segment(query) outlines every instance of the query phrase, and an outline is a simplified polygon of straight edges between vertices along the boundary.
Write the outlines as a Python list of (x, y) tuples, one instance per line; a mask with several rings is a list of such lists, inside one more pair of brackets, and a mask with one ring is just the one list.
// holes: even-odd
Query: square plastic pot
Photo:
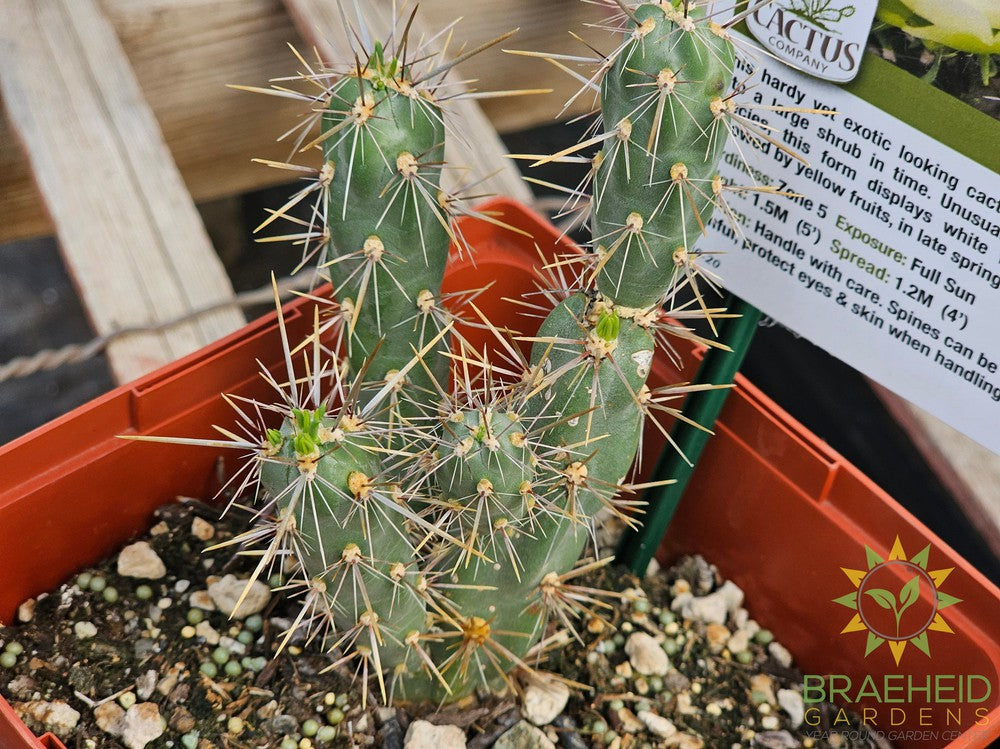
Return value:
[[(859, 686), (867, 674), (881, 685), (885, 676), (983, 675), (993, 688), (990, 698), (978, 704), (929, 705), (934, 722), (941, 720), (945, 707), (965, 709), (965, 718), (952, 737), (921, 738), (922, 704), (904, 705), (905, 719), (894, 726), (887, 705), (870, 700), (849, 706), (878, 708), (886, 731), (913, 733), (896, 741), (899, 747), (983, 748), (1000, 735), (1000, 591), (893, 500), (741, 377), (723, 412), (658, 555), (664, 564), (684, 553), (701, 553), (745, 591), (750, 613), (788, 647), (805, 674), (842, 674)], [(115, 390), (0, 449), (0, 622), (11, 623), (20, 602), (54, 587), (147, 528), (154, 508), (181, 495), (209, 497), (219, 488), (218, 475), (235, 466), (235, 455), (205, 449), (118, 440), (120, 434), (210, 436), (212, 424), (230, 424), (233, 414), (218, 394), (268, 395), (255, 360), (272, 367), (279, 364), (280, 343), (274, 314), (178, 362)], [(953, 633), (930, 632), (931, 658), (910, 647), (897, 667), (885, 645), (865, 657), (865, 632), (840, 633), (852, 611), (831, 600), (856, 590), (840, 568), (865, 568), (865, 545), (886, 557), (897, 534), (909, 556), (930, 545), (928, 570), (953, 568), (940, 588), (962, 600), (944, 612)], [(539, 323), (503, 299), (520, 298), (537, 290), (539, 258), (576, 251), (542, 218), (512, 201), (499, 198), (483, 206), (529, 236), (479, 221), (464, 220), (463, 231), (477, 251), (474, 263), (467, 258), (451, 263), (444, 288), (454, 291), (494, 284), (475, 301), (494, 323), (527, 332)], [(0, 698), (0, 749), (63, 747), (55, 736), (35, 737)], [(701, 352), (692, 350), (680, 372), (663, 357), (654, 364), (654, 385), (691, 380)], [(301, 299), (284, 308), (290, 338), (304, 335), (312, 323), (312, 303)], [(969, 708), (988, 710), (984, 725), (969, 727)], [(652, 428), (645, 435), (653, 455), (663, 439)], [(482, 331), (468, 330), (467, 335), (487, 341)]]

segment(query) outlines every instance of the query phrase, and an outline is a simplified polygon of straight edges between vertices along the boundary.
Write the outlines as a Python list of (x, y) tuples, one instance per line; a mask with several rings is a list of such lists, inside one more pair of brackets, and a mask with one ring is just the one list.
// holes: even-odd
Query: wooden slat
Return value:
[[(461, 177), (467, 182), (479, 182), (480, 191), (511, 196), (523, 200), (530, 200), (531, 194), (511, 160), (505, 157), (506, 151), (496, 132), (476, 102), (469, 100), (450, 101), (444, 111), (451, 131), (466, 134), (466, 138), (450, 137), (446, 144), (446, 158), (449, 163), (470, 170)], [(300, 33), (326, 62), (350, 60), (354, 57), (337, 3), (326, 0), (285, 0), (285, 4)], [(367, 27), (374, 38), (386, 37), (392, 26), (392, 3), (388, 0), (370, 0), (363, 5)], [(423, 33), (423, 19), (417, 19), (410, 33), (419, 39)], [(444, 172), (444, 180), (452, 180), (445, 188), (454, 188), (457, 172), (451, 169)], [(461, 74), (454, 68), (445, 79), (450, 82), (461, 81)], [(483, 54), (502, 55), (495, 49)], [(448, 88), (450, 94), (457, 89)]]
[[(232, 289), (113, 30), (93, 0), (6, 0), (0, 32), (0, 87), (11, 124), (25, 146), (37, 184), (54, 223), (66, 263), (97, 332), (103, 335), (126, 327), (170, 319), (207, 304), (232, 298)], [(206, 315), (162, 333), (130, 336), (113, 342), (108, 352), (114, 376), (120, 381), (128, 380), (210, 342), (241, 324), (243, 316), (233, 308)]]
[[(295, 73), (295, 64), (286, 44), (304, 45), (280, 0), (98, 0), (107, 18), (111, 21), (193, 198), (199, 203), (284, 181), (286, 174), (251, 163), (252, 157), (285, 160), (289, 148), (274, 141), (293, 121), (300, 109), (297, 104), (226, 90), (225, 83), (263, 85), (269, 79)], [(570, 30), (599, 40), (603, 35), (588, 29), (585, 22), (602, 17), (607, 10), (579, 0), (528, 2), (521, 0), (470, 0), (459, 7), (451, 0), (424, 0), (419, 7), (426, 28), (436, 28), (462, 14), (455, 36), (475, 44), (516, 26), (520, 31), (505, 47), (579, 54), (586, 48), (568, 34)], [(496, 130), (505, 132), (551, 121), (578, 83), (545, 62), (492, 52), (463, 64), (463, 75), (477, 79), (476, 87), (483, 90), (526, 86), (555, 88), (554, 94), (513, 100), (487, 100), (481, 105)], [(0, 113), (0, 202), (5, 220), (0, 223), (0, 242), (52, 233), (53, 229), (31, 177), (29, 165), (4, 117)], [(593, 100), (583, 97), (566, 117), (586, 109)]]
[(973, 525), (1000, 558), (1000, 456), (980, 445), (930, 414), (877, 384), (872, 382), (873, 389), (899, 424), (907, 433), (930, 467)]

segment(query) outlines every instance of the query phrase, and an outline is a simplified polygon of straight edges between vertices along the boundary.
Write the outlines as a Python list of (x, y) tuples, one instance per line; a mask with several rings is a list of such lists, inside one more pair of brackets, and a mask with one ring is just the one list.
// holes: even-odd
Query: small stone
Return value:
[(730, 638), (730, 632), (723, 624), (711, 623), (706, 627), (706, 638), (710, 651), (715, 654), (720, 653), (726, 646)]
[(278, 705), (277, 700), (271, 700), (256, 710), (256, 714), (260, 719), (265, 720), (272, 718), (277, 713)]
[(788, 731), (782, 730), (780, 731), (766, 731), (757, 733), (754, 739), (754, 745), (766, 749), (795, 749), (801, 745)]
[(616, 716), (620, 722), (621, 730), (626, 733), (634, 734), (643, 731), (644, 725), (631, 710), (626, 707), (621, 707), (616, 712)]
[(554, 743), (537, 727), (524, 720), (522, 720), (500, 736), (494, 744), (492, 749), (555, 749)]
[(680, 733), (665, 743), (669, 747), (676, 747), (676, 749), (703, 749), (704, 745), (704, 741), (701, 737), (688, 733)]
[(150, 528), (149, 534), (154, 536), (161, 535), (170, 532), (170, 526), (164, 521), (160, 521)]
[(152, 695), (155, 689), (158, 675), (157, 671), (150, 669), (135, 679), (136, 693), (139, 699), (146, 700)]
[(168, 696), (175, 688), (178, 684), (181, 675), (186, 669), (185, 663), (179, 662), (170, 667), (157, 684), (156, 691), (164, 696)]
[(683, 715), (697, 715), (701, 710), (696, 706), (693, 705), (691, 696), (689, 692), (682, 692), (677, 694), (676, 701), (676, 708), (679, 713)]
[(532, 723), (539, 726), (546, 725), (556, 718), (564, 710), (570, 695), (570, 690), (563, 682), (553, 679), (540, 679), (529, 684), (524, 691), (522, 711), (524, 717)]
[(35, 598), (30, 598), (20, 604), (17, 610), (17, 618), (19, 622), (25, 623), (29, 622), (33, 619), (35, 609), (37, 602)]
[(404, 739), (404, 749), (464, 749), (466, 745), (465, 733), (459, 727), (451, 725), (435, 725), (423, 720), (416, 720), (410, 724)]
[(780, 722), (777, 716), (771, 715), (761, 718), (761, 727), (768, 731), (773, 731), (779, 728)]
[(205, 611), (212, 611), (216, 610), (215, 604), (207, 590), (197, 590), (190, 594), (188, 603), (191, 607)]
[[(253, 581), (247, 589), (248, 581), (238, 579), (234, 575), (228, 574), (219, 580), (212, 583), (208, 586), (208, 592), (217, 608), (228, 616), (240, 619), (258, 613), (264, 609), (270, 600), (271, 592), (268, 586), (258, 580)], [(239, 609), (235, 611), (238, 601)]]
[(751, 698), (754, 703), (759, 705), (764, 703), (775, 705), (777, 702), (774, 691), (774, 681), (770, 675), (761, 673), (751, 676), (749, 680), (749, 684), (751, 692)]
[(751, 637), (745, 628), (738, 630), (731, 635), (726, 645), (732, 653), (739, 653), (748, 649)]
[(83, 640), (95, 637), (98, 631), (96, 626), (93, 622), (87, 621), (81, 621), (74, 624), (74, 633), (78, 639)]
[(197, 636), (202, 638), (210, 645), (216, 645), (220, 642), (221, 636), (218, 631), (215, 630), (208, 621), (200, 621), (195, 628), (195, 632)]
[(158, 706), (151, 702), (144, 702), (133, 705), (126, 711), (122, 723), (122, 741), (128, 749), (143, 749), (147, 744), (161, 736), (164, 731), (164, 723), (160, 715)]
[(192, 522), (191, 529), (191, 534), (195, 537), (202, 541), (207, 541), (212, 539), (215, 534), (215, 529), (214, 525), (199, 517), (195, 517)]
[(20, 700), (30, 700), (34, 692), (38, 691), (38, 684), (32, 677), (26, 674), (20, 674), (9, 682), (7, 686), (8, 694), (8, 699), (12, 696)]
[(793, 660), (790, 652), (782, 645), (775, 641), (768, 644), (768, 652), (781, 667), (786, 669), (791, 668)]
[(805, 710), (803, 696), (799, 692), (792, 689), (780, 689), (777, 693), (777, 701), (782, 710), (788, 715), (793, 728), (797, 728), (803, 723)]
[(166, 575), (166, 568), (163, 562), (148, 542), (140, 541), (125, 547), (119, 554), (117, 562), (117, 573), (124, 577), (147, 579), (160, 579)]
[(673, 722), (666, 718), (649, 711), (639, 711), (638, 716), (639, 720), (645, 725), (649, 732), (660, 738), (668, 739), (677, 733), (677, 729)]
[(715, 594), (697, 598), (692, 598), (684, 608), (682, 612), (685, 617), (701, 622), (723, 624), (726, 620), (727, 613), (726, 604), (722, 597)]
[(668, 657), (658, 642), (651, 636), (643, 632), (633, 632), (625, 643), (624, 649), (634, 669), (641, 674), (648, 675), (663, 676), (668, 672), (670, 665)]
[(122, 707), (115, 702), (111, 701), (100, 704), (93, 711), (96, 724), (101, 730), (112, 735), (117, 736), (121, 735), (123, 728), (123, 722), (125, 711)]
[(66, 702), (59, 700), (52, 701), (34, 700), (29, 702), (19, 703), (14, 703), (12, 707), (18, 715), (30, 728), (39, 732), (50, 731), (58, 736), (67, 735), (74, 730), (81, 716), (79, 712), (74, 709)]

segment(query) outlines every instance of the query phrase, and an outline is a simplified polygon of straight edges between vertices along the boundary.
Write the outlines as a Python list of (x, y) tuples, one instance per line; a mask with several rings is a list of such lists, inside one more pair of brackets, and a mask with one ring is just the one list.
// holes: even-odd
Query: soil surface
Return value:
[[(210, 548), (231, 539), (241, 518), (219, 519), (208, 504), (187, 501), (163, 507), (145, 540), (162, 560), (167, 572), (156, 580), (120, 576), (113, 556), (34, 602), (29, 621), (0, 630), (0, 692), (35, 732), (54, 731), (69, 748), (180, 747), (184, 749), (355, 746), (403, 747), (409, 725), (417, 720), (460, 726), (471, 749), (490, 747), (528, 713), (524, 694), (495, 695), (444, 708), (379, 708), (378, 691), (368, 691), (348, 668), (330, 668), (337, 658), (295, 638), (278, 653), (280, 642), (297, 609), (291, 597), (276, 591), (259, 614), (233, 619), (213, 606), (205, 590), (222, 575), (249, 576), (254, 559), (233, 555), (231, 547)], [(808, 723), (800, 716), (802, 678), (783, 649), (740, 608), (730, 611), (725, 624), (712, 624), (671, 611), (671, 601), (718, 592), (723, 582), (710, 564), (695, 556), (649, 578), (643, 587), (628, 573), (605, 566), (583, 583), (624, 592), (563, 640), (540, 667), (591, 689), (573, 688), (567, 705), (534, 737), (568, 749), (672, 746), (684, 749), (754, 747), (886, 747), (852, 716), (848, 726), (831, 705), (811, 705)], [(630, 643), (637, 632), (649, 635), (668, 657), (669, 667), (662, 675), (640, 675)]]

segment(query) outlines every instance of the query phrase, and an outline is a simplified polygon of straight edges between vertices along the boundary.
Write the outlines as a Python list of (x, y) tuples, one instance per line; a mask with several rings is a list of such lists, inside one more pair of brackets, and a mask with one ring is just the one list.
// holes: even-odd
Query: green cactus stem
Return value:
[(714, 207), (710, 185), (727, 138), (718, 134), (717, 120), (725, 114), (725, 96), (731, 79), (734, 61), (732, 44), (705, 21), (705, 8), (692, 7), (685, 13), (666, 4), (638, 6), (630, 23), (631, 39), (617, 56), (601, 82), (601, 111), (607, 134), (593, 181), (592, 241), (600, 260), (596, 277), (597, 289), (612, 303), (631, 308), (646, 308), (659, 304), (678, 278), (679, 261), (702, 232)]

